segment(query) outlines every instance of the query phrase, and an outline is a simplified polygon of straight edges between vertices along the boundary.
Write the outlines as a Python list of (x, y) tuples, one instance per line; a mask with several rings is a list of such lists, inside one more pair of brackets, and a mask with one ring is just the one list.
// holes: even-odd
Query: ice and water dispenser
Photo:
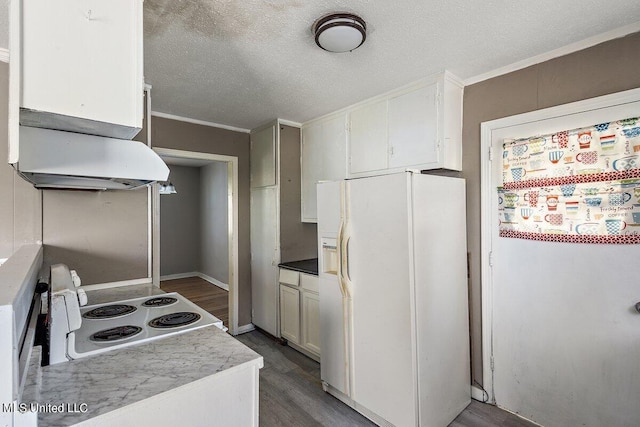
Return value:
[(339, 260), (338, 261), (337, 240), (334, 238), (322, 238), (321, 240), (322, 254), (321, 259), (322, 259), (320, 267), (322, 273), (326, 274), (330, 274), (337, 275), (338, 264)]

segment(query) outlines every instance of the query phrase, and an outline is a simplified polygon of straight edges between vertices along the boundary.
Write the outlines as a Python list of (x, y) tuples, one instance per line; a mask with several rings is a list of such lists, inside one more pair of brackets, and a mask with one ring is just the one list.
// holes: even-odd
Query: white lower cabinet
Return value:
[(299, 290), (280, 284), (280, 335), (288, 340), (297, 344), (300, 344), (300, 294)]
[(318, 282), (317, 276), (280, 269), (280, 336), (288, 340), (288, 344), (295, 349), (319, 361), (321, 352), (320, 345), (320, 328)]
[(320, 342), (319, 307), (319, 295), (308, 291), (302, 291), (302, 341), (301, 345), (305, 348), (315, 353), (320, 354)]

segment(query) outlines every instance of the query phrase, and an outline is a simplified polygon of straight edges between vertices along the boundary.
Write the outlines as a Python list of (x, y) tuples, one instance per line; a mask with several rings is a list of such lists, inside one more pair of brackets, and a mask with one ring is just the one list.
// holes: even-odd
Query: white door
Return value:
[(280, 285), (280, 331), (282, 337), (296, 344), (300, 344), (300, 330), (300, 291), (287, 286)]
[[(546, 426), (637, 426), (640, 418), (640, 314), (635, 311), (634, 304), (640, 300), (640, 245), (601, 245), (542, 242), (498, 237), (497, 186), (501, 185), (502, 159), (498, 154), (491, 163), (491, 179), (482, 186), (487, 195), (484, 211), (490, 214), (490, 234), (488, 250), (492, 252), (493, 268), (484, 278), (483, 300), (485, 361), (484, 384), (499, 406)], [(531, 116), (493, 122), (486, 139), (490, 138), (494, 153), (502, 153), (503, 138), (518, 138), (561, 131), (640, 115), (640, 101), (620, 106), (597, 109), (590, 105), (585, 113), (573, 114), (557, 108), (545, 115), (538, 111)]]
[(407, 167), (438, 162), (438, 151), (437, 146), (438, 132), (437, 90), (439, 86), (435, 83), (390, 99), (388, 107), (389, 144), (390, 148), (389, 168)]
[(360, 174), (364, 172), (384, 170), (388, 167), (388, 134), (387, 99), (373, 104), (364, 106), (350, 113), (349, 155), (349, 174)]
[(358, 403), (396, 426), (415, 425), (417, 413), (416, 402), (414, 329), (411, 288), (413, 283), (410, 268), (409, 194), (408, 173), (390, 175), (350, 180), (346, 182), (347, 224), (345, 235), (347, 242), (347, 274), (352, 284), (352, 325), (353, 371), (352, 398)]
[(347, 346), (350, 308), (343, 296), (336, 270), (338, 270), (323, 258), (331, 256), (329, 249), (323, 248), (322, 241), (339, 245), (338, 233), (342, 219), (342, 190), (343, 182), (327, 182), (318, 184), (317, 189), (318, 212), (319, 268), (319, 312), (320, 346), (322, 350), (321, 367), (321, 379), (346, 396), (350, 396), (350, 362), (349, 351)]
[(251, 279), (252, 301), (252, 323), (275, 336), (279, 336), (279, 329), (277, 325), (278, 292), (277, 267), (279, 256), (277, 230), (277, 190), (274, 186), (258, 189), (252, 189), (250, 205), (251, 211), (251, 227), (250, 231), (251, 237)]

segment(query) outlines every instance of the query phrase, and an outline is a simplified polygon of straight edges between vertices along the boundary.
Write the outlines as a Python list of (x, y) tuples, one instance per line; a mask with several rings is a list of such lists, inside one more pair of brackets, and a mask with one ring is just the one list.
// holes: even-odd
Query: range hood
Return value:
[(32, 127), (20, 126), (19, 143), (19, 161), (14, 166), (21, 176), (32, 183), (37, 188), (92, 190), (123, 189), (134, 189), (158, 181), (165, 181), (169, 174), (169, 169), (160, 157), (145, 144), (137, 141), (126, 140)]

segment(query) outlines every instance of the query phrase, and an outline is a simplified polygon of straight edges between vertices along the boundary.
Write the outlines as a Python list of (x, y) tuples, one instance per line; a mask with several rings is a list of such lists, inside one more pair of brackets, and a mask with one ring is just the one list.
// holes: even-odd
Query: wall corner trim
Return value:
[(582, 50), (586, 49), (590, 47), (640, 31), (640, 22), (636, 22), (631, 24), (589, 37), (583, 40), (569, 44), (559, 48), (495, 69), (479, 75), (470, 77), (464, 80), (464, 85), (467, 86), (522, 69)]
[(8, 63), (10, 58), (10, 52), (8, 49), (4, 48), (0, 48), (0, 61), (3, 62)]
[(198, 272), (197, 275), (202, 279), (224, 290), (229, 291), (229, 285), (203, 273)]
[(180, 116), (175, 115), (156, 111), (151, 111), (151, 116), (185, 122), (195, 124), (212, 127), (243, 133), (250, 133), (250, 130), (248, 129), (226, 125), (207, 121)]

